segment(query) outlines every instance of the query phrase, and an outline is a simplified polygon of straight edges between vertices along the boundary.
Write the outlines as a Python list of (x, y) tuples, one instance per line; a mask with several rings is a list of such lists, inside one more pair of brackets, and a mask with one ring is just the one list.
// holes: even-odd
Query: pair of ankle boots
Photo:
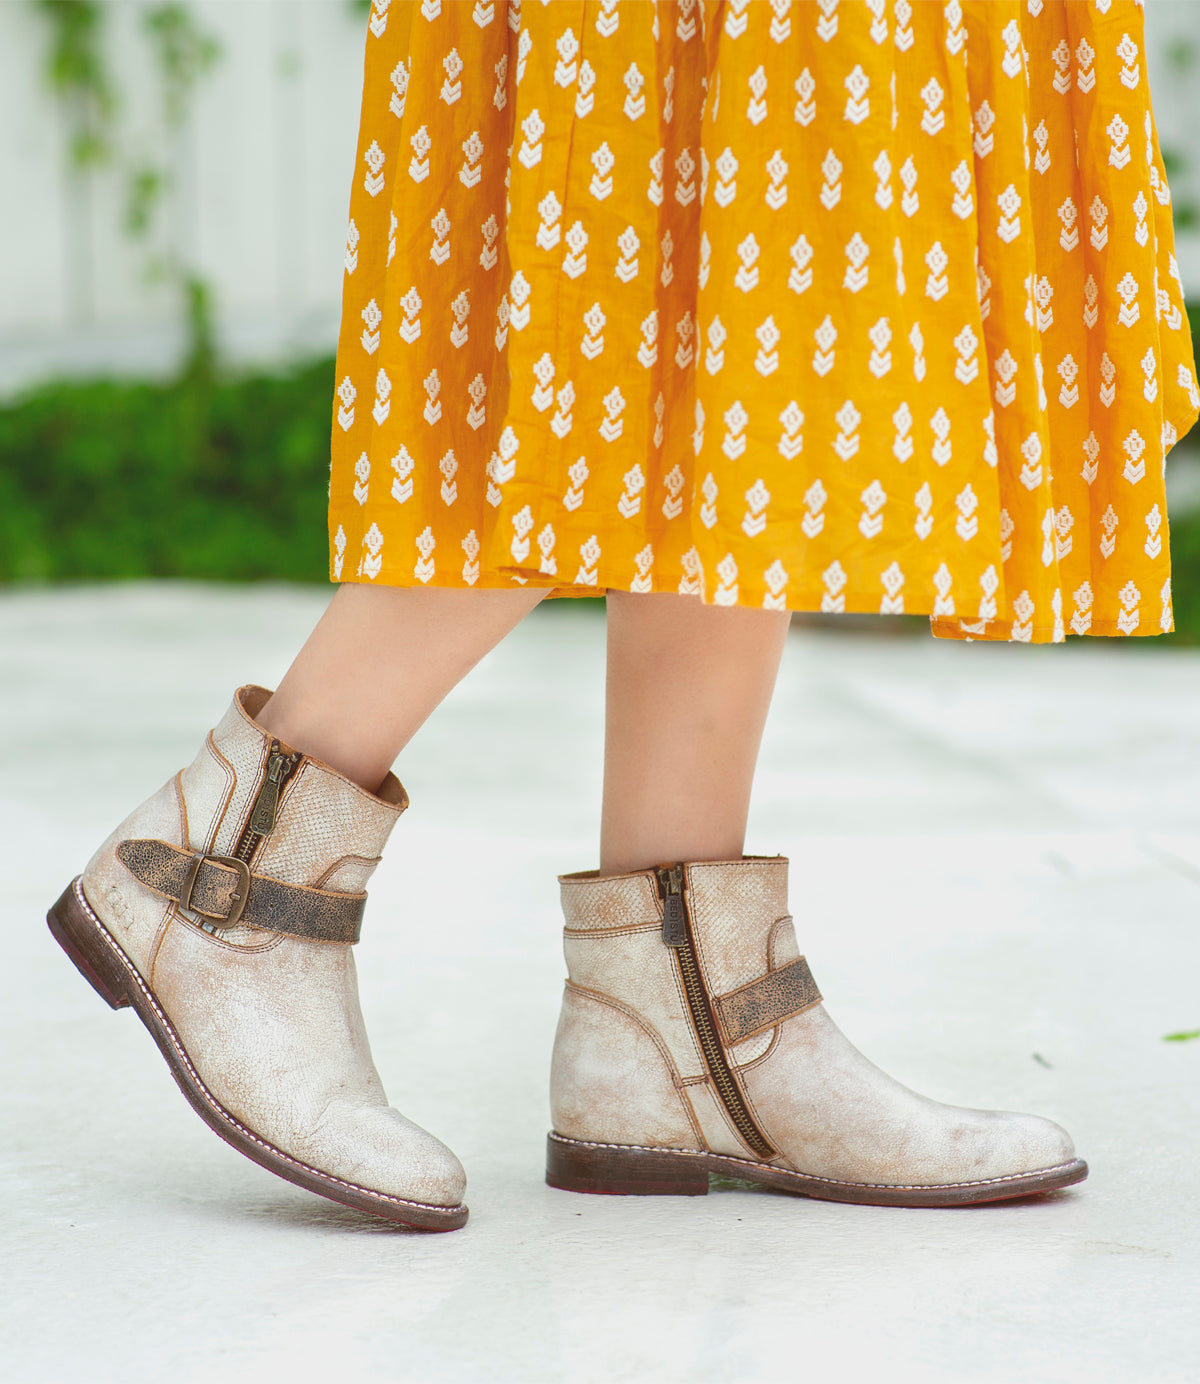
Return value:
[[(273, 1173), (329, 1198), (409, 1226), (453, 1230), (467, 1221), (464, 1169), (448, 1147), (390, 1107), (372, 1060), (359, 1005), (353, 956), (370, 877), (408, 797), (391, 774), (375, 795), (273, 738), (254, 721), (270, 693), (245, 686), (193, 761), (122, 822), (49, 912), (50, 929), (81, 972), (113, 1008), (131, 1006), (149, 1029), (192, 1107), (224, 1140)], [(703, 1194), (713, 1172), (823, 1199), (888, 1205), (939, 1206), (996, 1200), (1062, 1188), (1087, 1176), (1064, 1129), (1040, 1117), (954, 1108), (917, 1095), (866, 1061), (832, 1022), (797, 945), (787, 908), (784, 858), (750, 858), (727, 862), (685, 863), (613, 877), (587, 873), (561, 877), (568, 977), (552, 1062), (547, 1182), (579, 1192)]]

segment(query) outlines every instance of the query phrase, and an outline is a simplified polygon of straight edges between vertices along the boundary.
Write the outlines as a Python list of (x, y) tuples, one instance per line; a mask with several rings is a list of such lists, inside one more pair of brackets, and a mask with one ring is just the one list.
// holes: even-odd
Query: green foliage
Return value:
[(197, 275), (188, 275), (183, 282), (188, 348), (184, 369), (185, 378), (196, 380), (211, 377), (216, 366), (215, 329), (212, 292), (207, 282)]
[(153, 46), (164, 84), (164, 111), (167, 125), (175, 129), (182, 123), (186, 114), (188, 101), (198, 80), (214, 66), (222, 51), (216, 38), (200, 29), (187, 5), (179, 3), (165, 3), (151, 6), (143, 15), (143, 26)]
[(103, 53), (103, 35), (106, 13), (98, 0), (35, 0), (36, 6), (51, 26), (51, 39), (45, 67), (47, 81), (62, 101), (68, 118), (70, 161), (77, 169), (104, 162), (111, 156), (111, 128), (117, 105), (111, 78)]
[[(148, 243), (163, 205), (174, 193), (173, 177), (167, 166), (144, 158), (135, 160), (117, 141), (117, 102), (105, 54), (106, 7), (95, 0), (33, 0), (36, 7), (51, 25), (46, 77), (68, 115), (70, 164), (78, 177), (97, 164), (111, 164), (114, 175), (124, 181), (123, 231), (130, 239)], [(197, 83), (217, 62), (222, 51), (215, 37), (201, 29), (188, 5), (176, 2), (150, 5), (142, 13), (142, 30), (152, 52), (161, 87), (162, 129), (170, 134), (183, 127)], [(175, 245), (168, 242), (165, 253), (147, 253), (144, 266), (146, 281), (169, 284), (178, 297), (180, 312), (189, 331), (189, 372), (198, 360), (211, 360), (213, 347), (211, 295)]]
[(127, 184), (124, 220), (124, 229), (131, 238), (142, 238), (150, 231), (156, 207), (164, 192), (165, 182), (162, 170), (146, 162), (131, 169)]
[(1200, 515), (1194, 511), (1184, 513), (1170, 520), (1170, 547), (1172, 572), (1171, 591), (1176, 631), (1153, 641), (1190, 645), (1200, 644)]
[[(1172, 574), (1172, 600), (1175, 622), (1175, 631), (1146, 642), (1152, 647), (1166, 643), (1192, 646), (1200, 645), (1200, 511), (1185, 512), (1169, 515), (1169, 531)], [(1168, 470), (1184, 452), (1194, 452), (1200, 437), (1200, 425), (1181, 440), (1183, 451), (1172, 453), (1167, 462)], [(1189, 305), (1187, 310), (1194, 348), (1200, 348), (1200, 307)]]
[(1164, 1035), (1163, 1041), (1172, 1042), (1183, 1042), (1200, 1039), (1200, 1029), (1176, 1032)]
[(326, 359), (280, 374), (255, 374), (229, 380), (214, 378), (210, 361), (195, 361), (189, 374), (169, 385), (109, 382), (53, 383), (0, 410), (0, 581), (156, 577), (225, 580), (281, 579), (317, 582), (327, 577), (325, 516), (334, 374), (332, 360)]
[(1197, 60), (1197, 46), (1191, 39), (1183, 37), (1176, 37), (1169, 42), (1166, 48), (1166, 56), (1168, 63), (1177, 75), (1187, 75), (1195, 65)]
[[(216, 38), (200, 28), (187, 5), (178, 2), (152, 5), (143, 13), (142, 24), (154, 54), (161, 84), (163, 124), (168, 131), (176, 131), (184, 124), (197, 82), (218, 62), (222, 51)], [(182, 258), (176, 245), (170, 245), (165, 256), (150, 256), (146, 265), (147, 278), (170, 282), (178, 293), (188, 341), (186, 373), (193, 376), (197, 370), (211, 370), (214, 354), (213, 311), (211, 289)], [(145, 162), (131, 169), (127, 181), (125, 228), (132, 237), (146, 239), (152, 230), (159, 209), (174, 190), (173, 175), (164, 167)]]

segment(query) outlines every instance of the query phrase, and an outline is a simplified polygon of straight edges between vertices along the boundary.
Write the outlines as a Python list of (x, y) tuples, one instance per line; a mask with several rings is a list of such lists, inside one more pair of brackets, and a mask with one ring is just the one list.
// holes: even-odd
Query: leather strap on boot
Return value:
[(822, 997), (803, 956), (715, 999), (715, 1006), (727, 1045), (733, 1046), (821, 1003)]
[(119, 844), (115, 855), (140, 883), (153, 892), (204, 918), (214, 929), (223, 930), (242, 925), (324, 942), (357, 943), (367, 894), (347, 894), (294, 885), (252, 873), (241, 859), (187, 850), (157, 839), (130, 839)]

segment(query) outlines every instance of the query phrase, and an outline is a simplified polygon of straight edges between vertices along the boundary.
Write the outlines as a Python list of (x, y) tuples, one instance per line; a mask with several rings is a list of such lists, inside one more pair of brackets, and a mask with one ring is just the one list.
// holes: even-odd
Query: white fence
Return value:
[(47, 23), (26, 0), (0, 0), (0, 392), (55, 371), (171, 369), (182, 345), (177, 296), (167, 285), (147, 282), (147, 261), (168, 237), (213, 288), (224, 346), (242, 358), (270, 358), (286, 351), (329, 347), (336, 331), (347, 208), (360, 101), (365, 18), (345, 0), (200, 0), (190, 6), (200, 24), (220, 40), (222, 57), (197, 86), (189, 117), (167, 148), (161, 111), (161, 84), (141, 29), (143, 0), (108, 0), (108, 51), (119, 92), (118, 138), (125, 161), (149, 159), (169, 168), (177, 190), (163, 204), (157, 245), (133, 243), (122, 228), (127, 178), (111, 167), (73, 176), (66, 167), (64, 116), (42, 77), (49, 38)]
[[(222, 349), (234, 359), (272, 360), (292, 352), (331, 348), (336, 332), (345, 223), (358, 115), (365, 20), (347, 0), (191, 0), (196, 19), (222, 42), (222, 58), (198, 86), (189, 120), (165, 149), (158, 79), (140, 28), (145, 0), (108, 0), (109, 56), (120, 90), (119, 141), (128, 158), (147, 156), (167, 163), (175, 180), (166, 233), (215, 290)], [(28, 0), (0, 0), (0, 395), (53, 373), (170, 371), (178, 360), (182, 342), (177, 299), (166, 287), (146, 282), (147, 246), (131, 243), (121, 229), (124, 180), (110, 169), (74, 177), (66, 171), (64, 118), (43, 77), (49, 28)], [(1200, 0), (1148, 0), (1148, 52), (1161, 137), (1200, 165), (1200, 65), (1183, 71), (1166, 60), (1169, 43), (1185, 39), (1200, 48)], [(1191, 291), (1200, 295), (1200, 236), (1181, 243), (1181, 266)], [(1177, 195), (1196, 195), (1200, 182), (1196, 168), (1176, 186)]]

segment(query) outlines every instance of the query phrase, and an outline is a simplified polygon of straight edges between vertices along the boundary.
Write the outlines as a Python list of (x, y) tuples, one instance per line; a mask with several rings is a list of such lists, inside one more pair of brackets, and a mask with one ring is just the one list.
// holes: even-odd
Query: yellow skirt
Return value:
[(1058, 642), (1067, 634), (1152, 634), (1172, 628), (1163, 474), (1165, 453), (1200, 410), (1165, 181), (1147, 88), (1142, 12), (1131, 0), (893, 0), (374, 0), (369, 22), (360, 144), (348, 235), (330, 486), (331, 575), (335, 580), (482, 588), (527, 584), (574, 596), (617, 590), (693, 593), (709, 603), (776, 609), (929, 614), (938, 635)]

